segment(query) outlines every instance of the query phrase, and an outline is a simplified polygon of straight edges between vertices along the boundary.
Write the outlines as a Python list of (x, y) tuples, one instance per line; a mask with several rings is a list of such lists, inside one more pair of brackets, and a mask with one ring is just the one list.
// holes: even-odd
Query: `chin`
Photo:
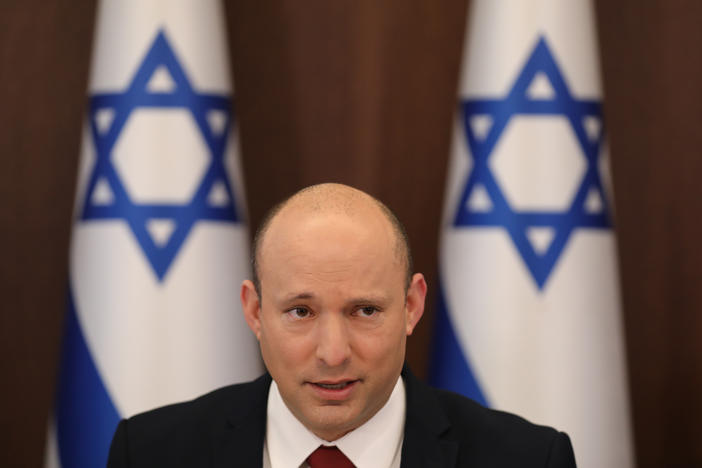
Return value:
[(337, 439), (359, 426), (358, 419), (358, 415), (346, 408), (340, 405), (328, 406), (320, 408), (315, 416), (310, 422), (314, 424), (308, 427), (318, 436), (328, 441), (332, 441)]

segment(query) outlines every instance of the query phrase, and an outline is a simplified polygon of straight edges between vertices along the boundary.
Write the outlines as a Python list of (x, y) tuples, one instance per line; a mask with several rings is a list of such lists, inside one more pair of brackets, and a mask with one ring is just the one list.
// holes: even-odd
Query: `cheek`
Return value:
[(385, 323), (381, 328), (370, 331), (366, 330), (364, 331), (358, 330), (356, 334), (356, 341), (355, 354), (364, 361), (372, 362), (377, 365), (385, 363), (390, 366), (395, 366), (397, 360), (402, 361), (404, 357), (406, 338), (404, 325), (397, 322)]
[(279, 323), (263, 321), (261, 329), (261, 336), (260, 340), (262, 356), (266, 365), (270, 372), (279, 374), (293, 372), (305, 363), (309, 354), (309, 340), (302, 336), (292, 334), (284, 329)]

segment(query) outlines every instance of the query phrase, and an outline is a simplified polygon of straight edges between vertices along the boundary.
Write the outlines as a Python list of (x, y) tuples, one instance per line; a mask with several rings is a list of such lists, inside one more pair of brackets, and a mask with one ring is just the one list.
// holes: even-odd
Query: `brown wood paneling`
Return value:
[(702, 4), (694, 1), (643, 2), (597, 2), (610, 147), (614, 180), (632, 399), (638, 462), (640, 467), (681, 466), (702, 466), (702, 278), (702, 250), (699, 245), (702, 234), (702, 191), (699, 180), (702, 169), (702, 36)]
[(89, 1), (68, 2), (50, 1), (35, 4), (15, 1), (2, 3), (0, 10), (0, 217), (0, 247), (2, 262), (0, 270), (0, 375), (2, 379), (0, 402), (0, 466), (41, 466), (47, 421), (52, 402), (67, 284), (67, 249), (89, 57), (92, 34), (94, 5)]

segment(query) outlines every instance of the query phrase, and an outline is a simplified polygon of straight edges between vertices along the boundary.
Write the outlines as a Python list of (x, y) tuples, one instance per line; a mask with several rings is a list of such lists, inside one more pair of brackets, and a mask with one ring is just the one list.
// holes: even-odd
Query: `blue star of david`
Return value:
[[(545, 40), (541, 36), (532, 52), (507, 95), (501, 99), (470, 99), (461, 103), (463, 123), (474, 165), (467, 179), (454, 220), (454, 227), (501, 227), (506, 230), (525, 263), (539, 289), (542, 290), (574, 230), (578, 228), (607, 229), (611, 226), (608, 207), (597, 165), (604, 134), (602, 124), (596, 134), (588, 136), (585, 125), (585, 118), (593, 117), (602, 123), (602, 110), (600, 101), (574, 99)], [(564, 116), (572, 128), (587, 163), (585, 172), (574, 197), (565, 211), (517, 210), (510, 205), (497, 179), (488, 164), (488, 160), (510, 119), (517, 115), (537, 116), (550, 115)], [(528, 88), (538, 73), (542, 73), (548, 80), (553, 90), (552, 97), (545, 99), (529, 97)], [(530, 228), (551, 228), (554, 236), (545, 251), (537, 251), (526, 234)], [(491, 118), (493, 124), (482, 139), (476, 134), (470, 124), (472, 117), (485, 116)], [(488, 208), (476, 209), (470, 205), (469, 200), (475, 188), (483, 187), (490, 201)], [(588, 209), (586, 201), (592, 192), (601, 200), (597, 210)]]
[[(96, 149), (96, 162), (88, 181), (81, 219), (85, 221), (119, 219), (126, 221), (158, 279), (162, 281), (195, 223), (199, 221), (234, 222), (239, 221), (232, 189), (225, 172), (224, 157), (228, 134), (233, 119), (229, 96), (201, 93), (196, 91), (191, 85), (164, 33), (160, 30), (135, 73), (131, 82), (123, 92), (93, 94), (89, 101), (90, 126)], [(186, 109), (191, 115), (208, 149), (209, 163), (191, 199), (185, 203), (137, 203), (131, 195), (111, 160), (113, 149), (132, 112), (139, 108)], [(174, 223), (174, 228), (166, 242), (161, 245), (154, 240), (148, 231), (147, 223), (152, 220), (165, 220)], [(158, 68), (165, 68), (173, 81), (173, 86), (167, 92), (151, 91), (147, 86)], [(218, 132), (209, 125), (207, 116), (212, 111), (224, 116), (224, 124)], [(223, 187), (228, 200), (212, 203), (209, 198), (215, 184), (219, 188)], [(98, 112), (106, 110), (112, 112), (112, 119), (107, 128), (98, 124)], [(96, 196), (96, 187), (106, 184), (111, 192), (111, 199), (107, 201)]]

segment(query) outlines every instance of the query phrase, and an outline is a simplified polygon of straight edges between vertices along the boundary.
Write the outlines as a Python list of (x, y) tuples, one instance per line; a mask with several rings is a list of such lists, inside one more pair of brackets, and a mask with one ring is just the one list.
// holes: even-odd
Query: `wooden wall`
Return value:
[[(438, 228), (460, 56), (466, 17), (466, 0), (363, 1), (249, 2), (237, 0), (226, 4), (251, 225), (255, 226), (268, 206), (300, 187), (320, 181), (337, 181), (359, 186), (387, 202), (406, 224), (415, 250), (417, 269), (426, 273), (431, 286), (435, 280)], [(694, 0), (596, 2), (612, 164), (637, 457), (640, 467), (702, 466), (702, 44), (702, 4)], [(67, 250), (95, 6), (88, 0), (70, 2), (6, 0), (0, 3), (0, 376), (0, 466), (40, 466), (56, 372), (67, 281)], [(420, 376), (425, 372), (433, 318), (433, 293), (422, 325), (410, 342), (408, 358)]]

